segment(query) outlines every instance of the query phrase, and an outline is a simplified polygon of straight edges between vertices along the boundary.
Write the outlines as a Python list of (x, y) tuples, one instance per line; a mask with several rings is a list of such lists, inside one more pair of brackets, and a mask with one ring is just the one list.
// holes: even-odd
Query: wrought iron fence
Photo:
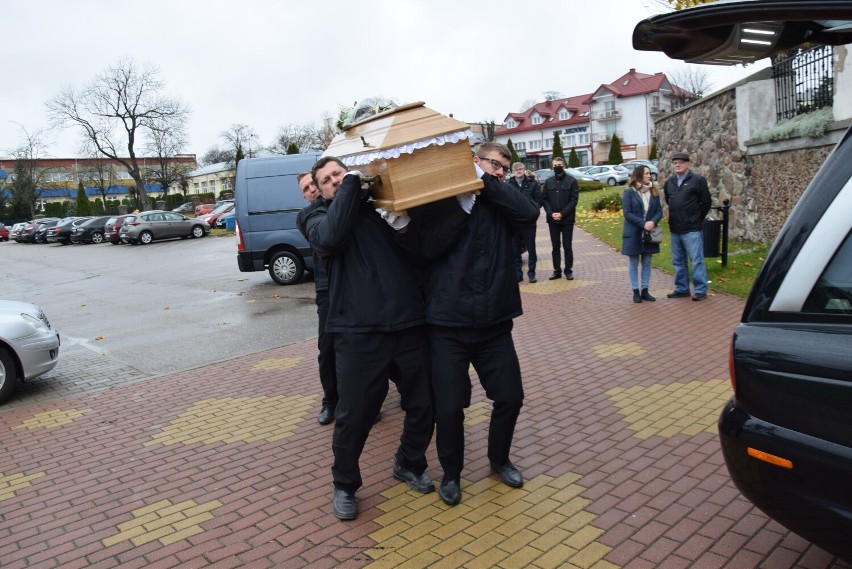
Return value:
[(773, 77), (775, 83), (777, 120), (789, 118), (833, 105), (833, 50), (831, 46), (820, 46), (815, 48), (792, 50), (772, 58)]

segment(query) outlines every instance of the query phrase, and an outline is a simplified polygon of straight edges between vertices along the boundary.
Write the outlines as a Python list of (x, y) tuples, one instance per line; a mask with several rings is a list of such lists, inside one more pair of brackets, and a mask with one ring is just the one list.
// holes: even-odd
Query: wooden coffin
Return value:
[(377, 207), (398, 211), (468, 192), (478, 192), (483, 186), (474, 169), (468, 134), (468, 125), (426, 107), (422, 101), (392, 109), (357, 122), (335, 137), (322, 156), (338, 156), (351, 170), (359, 170), (366, 176), (380, 176), (380, 182), (373, 185), (371, 192)]

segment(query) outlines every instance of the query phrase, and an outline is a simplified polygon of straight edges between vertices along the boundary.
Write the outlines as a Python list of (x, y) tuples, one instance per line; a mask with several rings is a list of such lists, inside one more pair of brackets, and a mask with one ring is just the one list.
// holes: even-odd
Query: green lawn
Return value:
[[(706, 262), (711, 289), (744, 298), (747, 296), (769, 249), (770, 245), (730, 240), (728, 250), (727, 266), (723, 267), (720, 258), (706, 258)], [(601, 197), (620, 196), (624, 190), (623, 186), (598, 190), (581, 192), (577, 210), (577, 226), (594, 235), (616, 250), (620, 250), (623, 221), (622, 211), (591, 211), (591, 205)], [(661, 245), (660, 254), (653, 256), (653, 266), (670, 274), (674, 273), (671, 263), (670, 242), (667, 223), (663, 223), (665, 237)]]

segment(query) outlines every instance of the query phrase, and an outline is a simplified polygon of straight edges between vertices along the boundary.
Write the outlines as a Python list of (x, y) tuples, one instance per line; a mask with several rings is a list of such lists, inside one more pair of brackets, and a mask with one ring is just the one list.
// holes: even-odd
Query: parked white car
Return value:
[(625, 184), (629, 178), (629, 171), (625, 168), (619, 165), (604, 165), (591, 167), (585, 170), (585, 174), (601, 182), (610, 186), (614, 186), (618, 184)]
[(16, 301), (0, 300), (0, 404), (12, 395), (20, 381), (32, 379), (53, 369), (58, 362), (60, 341), (58, 332), (54, 329), (39, 307), (29, 303)]

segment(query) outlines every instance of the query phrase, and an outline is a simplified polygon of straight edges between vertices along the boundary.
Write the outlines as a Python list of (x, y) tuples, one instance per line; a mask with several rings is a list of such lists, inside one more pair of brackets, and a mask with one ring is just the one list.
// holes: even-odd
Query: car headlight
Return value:
[(46, 334), (50, 332), (50, 328), (46, 322), (27, 313), (21, 313), (23, 320), (37, 331)]

